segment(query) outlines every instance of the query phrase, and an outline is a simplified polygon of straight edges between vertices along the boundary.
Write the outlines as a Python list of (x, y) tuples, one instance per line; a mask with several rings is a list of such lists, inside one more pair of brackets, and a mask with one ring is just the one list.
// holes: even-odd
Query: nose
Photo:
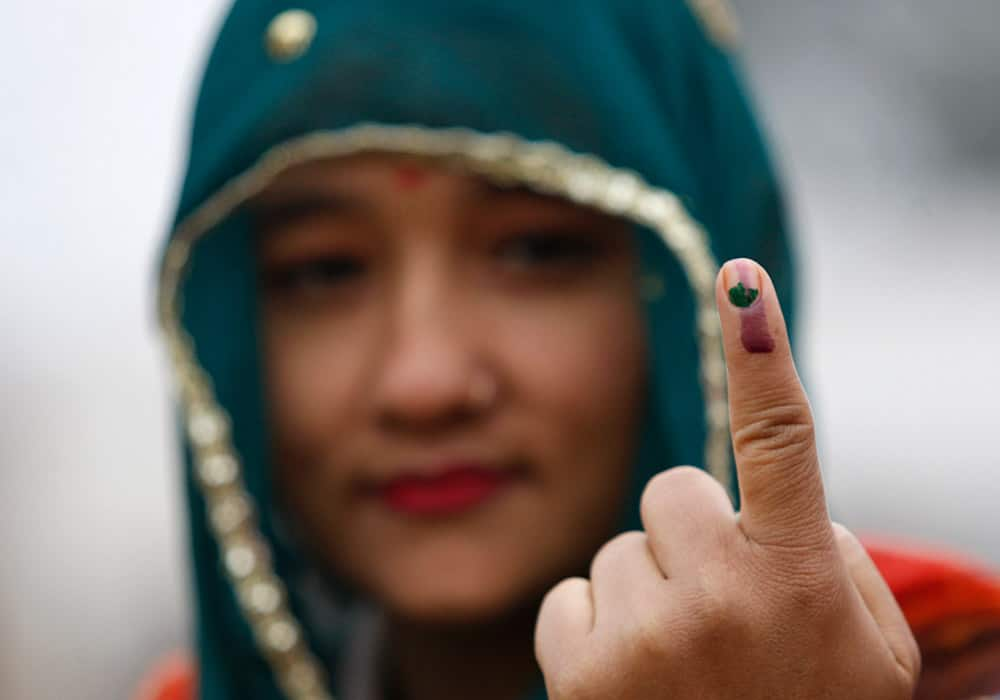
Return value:
[(374, 390), (375, 408), (382, 426), (398, 431), (420, 433), (447, 430), (474, 420), (492, 407), (495, 397), (496, 381), (481, 350), (482, 337), (475, 328), (468, 302), (460, 290), (452, 290), (439, 281), (424, 279), (415, 281), (397, 292), (392, 308), (388, 311), (379, 371)]

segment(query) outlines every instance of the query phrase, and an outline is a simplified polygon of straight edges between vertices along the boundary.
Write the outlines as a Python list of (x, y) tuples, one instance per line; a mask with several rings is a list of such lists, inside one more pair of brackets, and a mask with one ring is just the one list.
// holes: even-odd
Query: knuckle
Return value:
[(578, 587), (578, 584), (584, 579), (574, 578), (568, 578), (562, 580), (549, 590), (543, 598), (538, 615), (538, 624), (541, 628), (560, 608), (560, 603), (568, 597), (572, 596)]
[(852, 546), (856, 545), (860, 546), (860, 542), (854, 534), (845, 526), (842, 523), (832, 520), (830, 524), (837, 542), (845, 545)]
[(923, 663), (921, 654), (917, 641), (911, 633), (907, 638), (906, 645), (901, 662), (902, 670), (904, 677), (910, 684), (910, 688), (914, 687), (921, 674)]
[(665, 638), (668, 637), (668, 620), (658, 611), (653, 610), (651, 614), (644, 615), (635, 619), (632, 634), (635, 645), (645, 653), (658, 655), (660, 650), (664, 645)]
[(897, 658), (897, 675), (904, 686), (909, 683), (908, 687), (912, 688), (920, 677), (922, 670), (922, 660), (920, 650), (915, 640), (911, 635), (904, 649), (899, 650)]
[(675, 499), (684, 500), (689, 500), (691, 493), (705, 487), (706, 481), (712, 481), (711, 477), (703, 471), (695, 467), (689, 466), (678, 466), (666, 470), (653, 477), (647, 484), (642, 494), (640, 502), (640, 513), (644, 520), (649, 513), (663, 511), (668, 504)]
[(645, 533), (638, 531), (628, 531), (617, 535), (603, 545), (595, 555), (591, 563), (590, 576), (592, 580), (612, 573), (621, 568), (621, 564), (629, 557), (635, 556), (641, 552), (641, 548), (645, 548), (647, 541)]
[(751, 419), (734, 428), (732, 433), (734, 449), (744, 460), (767, 462), (798, 460), (811, 453), (814, 447), (815, 431), (813, 420), (808, 405), (804, 403), (789, 403), (770, 407), (755, 412)]
[(684, 604), (685, 615), (683, 621), (676, 626), (683, 640), (682, 645), (687, 655), (710, 663), (723, 662), (722, 658), (735, 649), (747, 648), (755, 642), (754, 631), (759, 632), (762, 628), (758, 621), (759, 601), (728, 585), (714, 586), (700, 586), (686, 593)]
[(917, 674), (913, 674), (906, 670), (902, 669), (898, 669), (890, 682), (890, 687), (885, 695), (896, 700), (912, 700), (917, 689), (917, 684), (919, 669), (918, 667)]
[(572, 577), (563, 580), (556, 585), (544, 596), (537, 616), (536, 631), (543, 632), (550, 628), (560, 627), (562, 622), (574, 620), (578, 622), (586, 613), (589, 608), (590, 588), (590, 582), (581, 577)]
[(866, 551), (858, 538), (845, 526), (835, 521), (831, 521), (831, 528), (836, 546), (844, 560), (850, 563), (867, 557)]
[(690, 621), (688, 614), (678, 617), (676, 613), (660, 607), (644, 611), (644, 614), (633, 616), (628, 626), (626, 640), (617, 651), (611, 652), (611, 659), (616, 662), (630, 663), (642, 668), (673, 668), (683, 659), (690, 647), (687, 643), (694, 636), (689, 627)]
[(850, 530), (840, 522), (835, 520), (830, 520), (830, 526), (838, 540), (845, 537), (849, 537), (853, 536)]
[(676, 591), (670, 591), (641, 608), (635, 607), (629, 618), (628, 625), (633, 637), (641, 642), (643, 647), (649, 650), (655, 650), (662, 655), (664, 651), (675, 646), (674, 635), (681, 629), (688, 619), (688, 611), (683, 599)]
[(729, 587), (707, 585), (700, 589), (695, 609), (702, 640), (717, 640), (724, 635), (728, 636), (743, 628), (753, 608), (751, 601), (744, 596), (735, 594)]

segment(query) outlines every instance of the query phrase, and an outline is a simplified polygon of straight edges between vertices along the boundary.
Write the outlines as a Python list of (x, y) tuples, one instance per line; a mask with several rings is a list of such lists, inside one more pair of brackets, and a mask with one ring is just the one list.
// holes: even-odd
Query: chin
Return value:
[(386, 591), (381, 601), (388, 612), (392, 615), (414, 623), (430, 625), (461, 625), (485, 623), (503, 617), (524, 602), (491, 591), (458, 589), (450, 588), (424, 589), (401, 591)]
[(517, 609), (533, 603), (549, 587), (535, 580), (537, 574), (523, 562), (489, 559), (479, 552), (469, 557), (451, 557), (447, 564), (436, 557), (422, 562), (418, 558), (408, 557), (406, 562), (384, 562), (388, 565), (377, 574), (367, 587), (382, 606), (391, 614), (415, 623), (428, 624), (472, 624), (488, 622), (505, 616)]

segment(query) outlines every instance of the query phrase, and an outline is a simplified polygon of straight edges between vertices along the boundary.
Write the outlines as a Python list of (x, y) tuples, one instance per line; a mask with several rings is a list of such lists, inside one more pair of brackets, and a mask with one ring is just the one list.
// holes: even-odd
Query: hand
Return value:
[(894, 598), (858, 541), (843, 527), (830, 522), (825, 503), (810, 409), (793, 363), (783, 318), (770, 277), (754, 262), (740, 258), (724, 265), (716, 285), (729, 377), (731, 427), (743, 508), (736, 514), (724, 489), (703, 471), (688, 467), (671, 468), (651, 480), (642, 496), (641, 515), (646, 532), (629, 532), (612, 539), (593, 558), (589, 579), (565, 579), (548, 593), (542, 605), (536, 628), (536, 652), (551, 700), (627, 700), (727, 698), (890, 700), (912, 698), (920, 665), (918, 649)]

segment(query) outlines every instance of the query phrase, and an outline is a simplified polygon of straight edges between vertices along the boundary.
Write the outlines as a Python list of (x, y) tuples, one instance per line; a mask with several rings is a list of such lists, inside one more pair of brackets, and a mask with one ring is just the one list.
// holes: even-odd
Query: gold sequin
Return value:
[(268, 52), (272, 59), (278, 62), (289, 62), (295, 60), (307, 51), (315, 35), (317, 26), (315, 17), (309, 12), (299, 9), (290, 9), (282, 12), (273, 18), (267, 29), (266, 36), (266, 44)]

